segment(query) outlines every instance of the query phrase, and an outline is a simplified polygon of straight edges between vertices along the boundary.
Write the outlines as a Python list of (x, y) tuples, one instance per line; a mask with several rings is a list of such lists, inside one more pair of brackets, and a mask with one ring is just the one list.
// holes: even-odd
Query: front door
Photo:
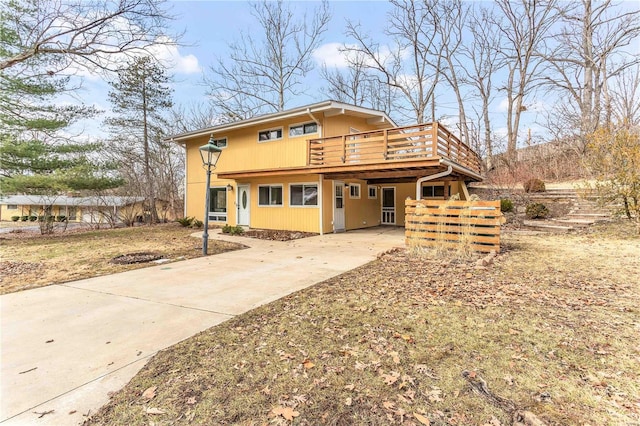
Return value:
[(382, 214), (381, 223), (388, 225), (396, 225), (395, 193), (395, 187), (382, 187)]
[(237, 204), (238, 208), (237, 224), (243, 226), (250, 226), (250, 185), (238, 185), (238, 196)]
[(333, 226), (334, 232), (345, 232), (345, 222), (344, 199), (344, 182), (340, 181), (334, 181), (334, 191), (333, 195), (334, 201), (333, 205), (334, 209), (333, 218)]

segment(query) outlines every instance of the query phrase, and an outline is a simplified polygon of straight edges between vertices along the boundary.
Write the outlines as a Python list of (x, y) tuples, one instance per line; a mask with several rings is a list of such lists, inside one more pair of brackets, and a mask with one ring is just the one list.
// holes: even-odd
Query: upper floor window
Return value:
[(7, 207), (8, 210), (15, 210), (19, 207), (17, 205), (13, 204), (8, 204)]
[(220, 138), (212, 141), (211, 142), (216, 146), (220, 148), (224, 148), (227, 147), (227, 138)]
[(294, 125), (289, 127), (289, 136), (294, 137), (301, 136), (309, 134), (317, 133), (318, 129), (318, 126), (316, 122), (304, 123), (306, 124)]
[(276, 129), (272, 129), (261, 131), (258, 134), (258, 141), (261, 142), (282, 139), (283, 132), (282, 128), (278, 128)]

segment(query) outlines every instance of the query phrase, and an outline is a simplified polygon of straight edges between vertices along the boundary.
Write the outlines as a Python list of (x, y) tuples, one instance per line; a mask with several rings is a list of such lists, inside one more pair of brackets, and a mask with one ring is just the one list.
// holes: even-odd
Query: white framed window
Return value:
[(317, 123), (313, 122), (308, 122), (310, 123), (306, 123), (295, 125), (291, 125), (289, 128), (289, 137), (296, 137), (305, 135), (309, 134), (313, 134), (318, 132), (318, 127)]
[(445, 195), (445, 189), (444, 185), (426, 185), (422, 187), (422, 197), (425, 198), (443, 198)]
[(227, 220), (227, 186), (219, 186), (217, 187), (211, 187), (210, 189), (209, 220), (215, 221), (226, 222)]
[(351, 183), (353, 184), (349, 184), (349, 198), (354, 199), (359, 199), (361, 198), (360, 193), (360, 188), (361, 188), (360, 184), (356, 183), (355, 184)]
[(368, 198), (371, 199), (377, 199), (377, 186), (369, 185), (368, 188)]
[(314, 183), (312, 184), (290, 184), (290, 206), (318, 206), (318, 185)]
[(220, 148), (226, 148), (227, 146), (227, 138), (225, 137), (223, 138), (214, 139), (211, 143)]
[(282, 127), (278, 128), (275, 128), (262, 131), (258, 131), (258, 142), (264, 142), (274, 140), (282, 139), (283, 131)]
[(283, 206), (283, 185), (260, 185), (258, 188), (259, 198), (258, 206)]

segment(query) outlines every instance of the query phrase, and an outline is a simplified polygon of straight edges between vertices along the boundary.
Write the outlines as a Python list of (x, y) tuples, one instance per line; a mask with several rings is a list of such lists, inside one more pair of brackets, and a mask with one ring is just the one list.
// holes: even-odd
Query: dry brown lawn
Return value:
[(211, 328), (156, 355), (138, 375), (90, 420), (89, 424), (116, 425), (141, 424), (169, 424), (428, 425), (512, 425), (517, 417), (529, 416), (527, 424), (572, 425), (640, 425), (640, 240), (627, 225), (600, 227), (579, 235), (505, 236), (505, 250), (485, 269), (477, 267), (475, 259), (453, 259), (431, 253), (391, 252), (369, 264)]
[[(171, 261), (193, 258), (201, 256), (201, 240), (190, 236), (195, 231), (176, 224), (164, 224), (162, 225), (88, 231), (75, 230), (71, 232), (42, 236), (37, 233), (12, 233), (0, 235), (0, 294), (4, 294), (27, 289), (150, 266), (157, 263), (142, 263), (126, 265), (116, 264), (110, 262), (115, 256), (139, 252), (152, 252)], [(208, 253), (213, 254), (236, 249), (242, 246), (236, 244), (210, 240)]]

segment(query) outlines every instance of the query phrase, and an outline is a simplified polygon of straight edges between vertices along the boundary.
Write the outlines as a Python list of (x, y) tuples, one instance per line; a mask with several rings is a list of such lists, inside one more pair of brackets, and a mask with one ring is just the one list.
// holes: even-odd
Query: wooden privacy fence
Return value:
[(482, 252), (500, 251), (500, 225), (505, 221), (500, 209), (500, 201), (456, 201), (434, 200), (415, 200), (407, 199), (405, 203), (405, 237), (407, 246), (436, 247), (441, 247)]

